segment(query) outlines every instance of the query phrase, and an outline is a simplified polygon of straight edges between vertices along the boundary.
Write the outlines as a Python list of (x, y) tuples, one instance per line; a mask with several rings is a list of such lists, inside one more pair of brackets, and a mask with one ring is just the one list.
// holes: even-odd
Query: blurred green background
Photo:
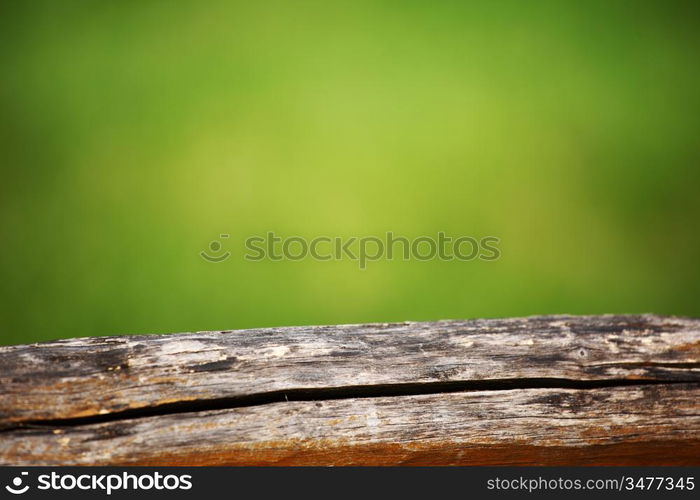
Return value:
[[(184, 2), (3, 2), (0, 12), (0, 343), (11, 344), (73, 336), (185, 331), (289, 325), (511, 316), (550, 313), (648, 312), (700, 316), (700, 90), (700, 13), (697, 2), (626, 1), (535, 2), (375, 1)], [(244, 238), (269, 232), (290, 236), (434, 235), (440, 230), (452, 235), (499, 236), (502, 258), (496, 262), (380, 261), (361, 271), (355, 261), (248, 262), (242, 258)], [(215, 265), (197, 255), (223, 232), (232, 236), (222, 242), (232, 258)]]

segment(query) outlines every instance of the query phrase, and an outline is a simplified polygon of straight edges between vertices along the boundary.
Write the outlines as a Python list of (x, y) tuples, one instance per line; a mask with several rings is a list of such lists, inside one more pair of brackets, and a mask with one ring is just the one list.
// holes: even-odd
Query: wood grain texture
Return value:
[(700, 464), (700, 320), (644, 315), (640, 316), (565, 316), (415, 323), (298, 327), (165, 335), (88, 338), (0, 348), (0, 464), (295, 464), (299, 465), (488, 464)]
[(670, 386), (646, 386), (593, 390), (526, 389), (409, 396), (280, 403), (223, 410), (186, 413), (53, 429), (39, 428), (16, 431), (0, 440), (0, 458), (4, 463), (43, 464), (216, 465), (363, 465), (406, 464), (419, 465), (530, 464), (549, 465), (574, 460), (578, 464), (698, 464), (700, 420), (698, 409), (699, 387), (674, 384)]

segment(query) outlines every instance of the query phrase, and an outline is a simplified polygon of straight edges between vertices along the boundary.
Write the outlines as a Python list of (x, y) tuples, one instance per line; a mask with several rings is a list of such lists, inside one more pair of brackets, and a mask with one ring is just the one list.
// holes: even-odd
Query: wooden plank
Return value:
[(72, 463), (221, 464), (520, 463), (649, 463), (700, 464), (699, 438), (700, 320), (649, 315), (611, 316), (558, 316), (486, 320), (280, 328), (162, 335), (83, 338), (28, 345), (0, 347), (0, 463), (31, 464)]
[(0, 426), (34, 420), (81, 417), (186, 401), (237, 397), (290, 389), (537, 378), (558, 378), (578, 380), (630, 379), (700, 381), (700, 320), (646, 316), (567, 317), (563, 316), (496, 320), (446, 321), (441, 322), (280, 328), (167, 335), (84, 338), (19, 346), (0, 347)]
[(322, 401), (284, 402), (250, 407), (159, 416), (79, 426), (27, 429), (6, 434), (0, 441), (0, 463), (34, 465), (70, 464), (173, 465), (552, 465), (563, 464), (594, 465), (698, 465), (700, 461), (700, 389), (697, 384), (687, 385), (672, 384), (586, 390), (556, 389), (524, 389)]

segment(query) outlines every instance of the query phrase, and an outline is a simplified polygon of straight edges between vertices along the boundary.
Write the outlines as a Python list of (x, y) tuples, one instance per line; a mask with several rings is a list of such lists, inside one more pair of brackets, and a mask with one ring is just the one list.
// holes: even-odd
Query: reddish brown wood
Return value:
[(43, 465), (66, 464), (195, 465), (700, 465), (700, 320), (646, 316), (539, 317), (510, 319), (290, 328), (170, 335), (76, 339), (24, 346), (0, 347), (0, 464)]

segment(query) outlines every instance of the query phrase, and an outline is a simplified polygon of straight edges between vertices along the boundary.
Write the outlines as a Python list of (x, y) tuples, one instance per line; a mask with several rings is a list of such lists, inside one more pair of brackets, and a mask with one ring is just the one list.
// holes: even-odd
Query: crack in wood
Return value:
[(277, 403), (301, 401), (327, 401), (347, 399), (381, 398), (420, 395), (432, 395), (462, 392), (493, 391), (506, 391), (532, 389), (569, 389), (590, 390), (617, 387), (687, 385), (700, 387), (696, 380), (675, 380), (671, 381), (616, 379), (600, 380), (577, 380), (561, 378), (533, 378), (529, 379), (501, 379), (424, 383), (391, 384), (316, 388), (297, 388), (233, 397), (182, 401), (109, 413), (62, 419), (33, 420), (6, 427), (0, 427), (0, 434), (28, 428), (42, 428), (69, 427), (161, 416), (267, 405)]
[(643, 465), (700, 465), (700, 319), (644, 315), (564, 316), (273, 328), (246, 330), (70, 339), (37, 344), (0, 347), (0, 464), (23, 465)]

